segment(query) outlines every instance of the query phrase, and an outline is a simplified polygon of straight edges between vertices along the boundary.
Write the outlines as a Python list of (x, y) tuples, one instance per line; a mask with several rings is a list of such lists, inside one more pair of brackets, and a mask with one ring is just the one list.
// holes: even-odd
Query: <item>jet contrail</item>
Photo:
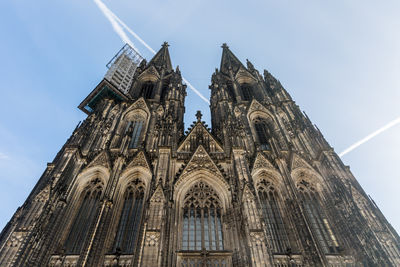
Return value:
[(390, 122), (381, 128), (372, 133), (359, 141), (355, 143), (343, 151), (344, 152), (339, 153), (340, 158), (341, 157), (350, 152), (361, 145), (368, 141), (374, 137), (378, 135), (396, 125), (400, 123), (400, 117), (398, 117), (398, 118)]
[(122, 21), (113, 13), (110, 11), (114, 19), (121, 25), (133, 36), (148, 49), (151, 53), (156, 54), (156, 51), (154, 50), (142, 39)]
[(128, 43), (131, 47), (138, 51), (139, 51), (134, 45), (130, 39), (126, 34), (122, 28), (114, 18), (115, 16), (107, 7), (106, 5), (99, 0), (94, 0), (94, 1), (99, 8), (107, 19), (108, 19), (114, 30), (122, 40), (124, 43)]
[[(120, 19), (110, 10), (108, 8), (105, 4), (100, 1), (102, 0), (94, 0), (94, 1), (105, 16), (108, 19), (112, 26), (115, 32), (117, 33), (124, 43), (127, 43), (138, 52), (139, 51), (133, 44), (129, 37), (127, 36), (122, 28), (123, 27), (133, 36), (148, 49), (151, 53), (156, 54), (155, 50), (153, 49), (142, 39), (131, 29)], [(193, 91), (203, 100), (207, 103), (210, 104), (209, 100), (203, 95), (192, 85), (183, 77), (182, 78), (183, 80), (188, 86)]]
[(194, 87), (183, 77), (182, 76), (183, 81), (194, 91), (197, 95), (207, 103), (210, 104), (209, 100), (204, 96)]

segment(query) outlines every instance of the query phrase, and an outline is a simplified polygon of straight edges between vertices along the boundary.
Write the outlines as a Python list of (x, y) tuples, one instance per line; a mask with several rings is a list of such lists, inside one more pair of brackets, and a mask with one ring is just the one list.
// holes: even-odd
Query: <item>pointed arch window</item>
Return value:
[(193, 250), (198, 251), (203, 249), (210, 250), (223, 250), (224, 248), (223, 242), (222, 221), (222, 210), (218, 196), (216, 194), (212, 188), (203, 182), (199, 182), (193, 186), (185, 196), (183, 211), (182, 238), (182, 250)]
[(70, 231), (65, 243), (66, 254), (79, 254), (81, 251), (89, 235), (90, 229), (94, 222), (95, 217), (98, 211), (100, 200), (104, 186), (103, 182), (98, 178), (96, 178), (89, 182), (81, 194), (80, 199), (80, 203), (78, 211), (75, 217)]
[(339, 245), (335, 236), (329, 224), (325, 213), (322, 208), (321, 204), (321, 200), (314, 188), (309, 182), (303, 180), (298, 184), (298, 188), (302, 202), (303, 207), (313, 232), (324, 253), (328, 254), (331, 253), (338, 253)]
[(259, 118), (255, 120), (254, 125), (255, 129), (258, 139), (258, 141), (262, 150), (270, 150), (269, 140), (270, 136), (270, 130), (267, 123), (268, 122), (263, 119), (259, 119)]
[(290, 248), (289, 237), (287, 231), (286, 226), (283, 219), (281, 209), (279, 203), (279, 199), (274, 187), (269, 181), (262, 179), (258, 184), (258, 192), (262, 208), (264, 218), (267, 228), (267, 230), (272, 240), (272, 248), (274, 253), (286, 253), (288, 248)]
[(141, 89), (141, 96), (145, 98), (145, 99), (149, 99), (152, 98), (153, 91), (154, 87), (154, 83), (150, 81), (147, 81), (143, 83)]
[(139, 144), (142, 133), (143, 128), (144, 124), (144, 119), (140, 118), (137, 118), (137, 119), (128, 123), (127, 130), (128, 134), (131, 138), (129, 145), (129, 148), (137, 148)]
[(125, 192), (123, 206), (120, 218), (117, 232), (114, 244), (114, 251), (119, 251), (126, 254), (130, 254), (134, 252), (135, 247), (139, 233), (141, 219), (142, 215), (144, 195), (144, 184), (138, 179), (133, 180), (135, 181), (130, 182)]
[(245, 83), (241, 85), (242, 94), (243, 96), (243, 100), (247, 101), (251, 101), (252, 99), (252, 86), (249, 84)]

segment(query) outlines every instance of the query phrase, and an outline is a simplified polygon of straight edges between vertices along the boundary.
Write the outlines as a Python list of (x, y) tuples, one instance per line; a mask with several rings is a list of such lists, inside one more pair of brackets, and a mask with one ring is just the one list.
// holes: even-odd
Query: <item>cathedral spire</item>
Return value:
[(173, 71), (172, 65), (168, 48), (169, 45), (168, 42), (164, 42), (161, 48), (156, 54), (150, 61), (148, 65), (153, 65), (158, 69), (164, 68), (168, 71)]
[(229, 46), (225, 43), (221, 46), (223, 50), (221, 60), (220, 71), (226, 74), (230, 73), (229, 72), (229, 69), (233, 69), (232, 70), (235, 74), (241, 66), (243, 66), (244, 67), (242, 63), (240, 61), (232, 52), (229, 48)]

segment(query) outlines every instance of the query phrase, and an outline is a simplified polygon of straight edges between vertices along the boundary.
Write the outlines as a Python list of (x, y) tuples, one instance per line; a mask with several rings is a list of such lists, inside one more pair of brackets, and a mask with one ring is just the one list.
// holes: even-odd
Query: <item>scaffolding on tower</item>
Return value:
[(125, 94), (127, 94), (129, 90), (132, 83), (134, 74), (138, 66), (143, 59), (143, 58), (136, 49), (132, 48), (129, 44), (125, 44), (115, 56), (108, 62), (107, 66), (108, 70), (104, 78), (113, 85), (119, 90)]

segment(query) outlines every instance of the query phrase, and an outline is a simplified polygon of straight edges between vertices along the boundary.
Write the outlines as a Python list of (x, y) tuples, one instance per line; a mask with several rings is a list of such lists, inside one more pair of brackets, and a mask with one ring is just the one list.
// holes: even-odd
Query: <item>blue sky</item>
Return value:
[[(355, 142), (399, 116), (400, 80), (400, 1), (306, 1), (265, 1), (154, 0), (140, 1), (104, 0), (105, 4), (157, 51), (163, 41), (169, 41), (173, 66), (179, 65), (184, 76), (208, 98), (210, 78), (215, 68), (219, 67), (222, 43), (226, 42), (243, 63), (247, 58), (261, 71), (265, 68), (278, 78), (301, 108), (319, 128), (336, 152), (340, 152)], [(105, 65), (123, 45), (93, 1), (72, 0), (66, 1), (14, 1), (0, 1), (0, 50), (1, 96), (0, 115), (0, 229), (4, 226), (18, 207), (22, 204), (42, 173), (72, 132), (78, 122), (86, 117), (76, 107), (102, 78), (106, 71)], [(396, 126), (343, 157), (344, 163), (350, 166), (353, 173), (366, 191), (374, 200), (398, 232), (400, 228), (399, 202), (400, 174), (397, 167), (400, 161), (400, 126)], [(185, 127), (189, 126), (197, 109), (203, 110), (205, 120), (210, 121), (208, 105), (189, 90), (186, 105)], [(151, 54), (138, 44), (139, 48), (149, 60)]]

